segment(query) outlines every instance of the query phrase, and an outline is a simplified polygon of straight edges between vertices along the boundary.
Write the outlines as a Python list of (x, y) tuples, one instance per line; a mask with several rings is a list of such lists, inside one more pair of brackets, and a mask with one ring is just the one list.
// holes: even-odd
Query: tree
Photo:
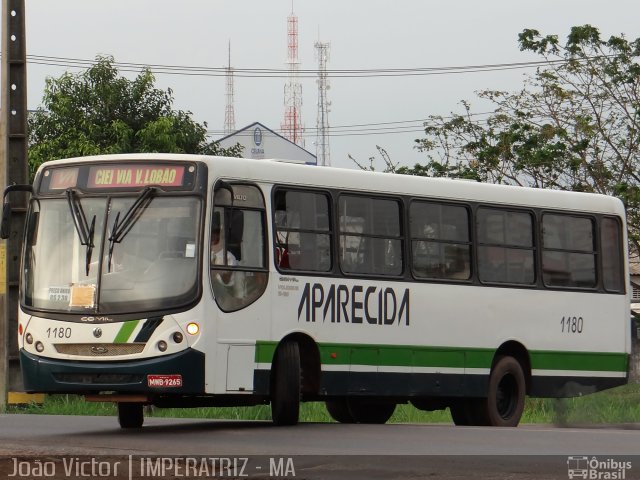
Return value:
[(42, 162), (54, 159), (99, 154), (145, 152), (188, 153), (239, 156), (241, 152), (240, 145), (225, 150), (215, 142), (206, 141), (206, 123), (200, 124), (191, 119), (191, 112), (172, 109), (173, 98), (171, 89), (164, 91), (154, 87), (154, 77), (149, 69), (143, 69), (133, 81), (120, 76), (112, 57), (97, 57), (94, 65), (82, 73), (76, 74), (66, 73), (57, 79), (47, 78), (43, 99), (43, 105), (30, 115), (28, 120), (29, 142), (29, 165), (31, 177)]
[[(376, 145), (378, 153), (382, 159), (385, 166), (382, 171), (385, 173), (409, 173), (409, 169), (407, 167), (403, 167), (398, 163), (394, 163), (386, 149), (380, 146)], [(377, 158), (374, 156), (369, 157), (369, 166), (364, 165), (351, 155), (349, 153), (348, 158), (356, 164), (361, 170), (372, 171), (376, 171), (375, 163), (377, 162)], [(413, 175), (418, 173), (411, 171)]]
[(627, 211), (630, 239), (634, 251), (639, 252), (640, 235), (640, 66), (637, 62), (640, 52), (640, 38), (630, 42), (622, 36), (613, 36), (606, 40), (602, 39), (598, 30), (589, 25), (572, 28), (563, 46), (555, 35), (541, 36), (537, 30), (524, 30), (519, 36), (520, 50), (538, 53), (547, 63), (526, 80), (523, 89), (517, 92), (483, 91), (477, 95), (493, 104), (494, 111), (482, 120), (472, 113), (469, 102), (463, 101), (464, 113), (449, 117), (431, 116), (425, 124), (426, 138), (416, 140), (418, 149), (427, 155), (427, 164), (396, 168), (397, 173), (465, 178), (479, 181), (607, 194), (619, 197), (624, 203)]

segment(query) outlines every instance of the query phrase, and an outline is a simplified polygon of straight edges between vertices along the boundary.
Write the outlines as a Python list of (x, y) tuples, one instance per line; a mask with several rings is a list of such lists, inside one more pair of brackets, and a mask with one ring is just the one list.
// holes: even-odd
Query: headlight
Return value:
[(192, 322), (188, 324), (186, 328), (188, 334), (189, 333), (191, 335), (195, 335), (199, 333), (200, 329), (199, 325), (197, 323), (193, 322)]

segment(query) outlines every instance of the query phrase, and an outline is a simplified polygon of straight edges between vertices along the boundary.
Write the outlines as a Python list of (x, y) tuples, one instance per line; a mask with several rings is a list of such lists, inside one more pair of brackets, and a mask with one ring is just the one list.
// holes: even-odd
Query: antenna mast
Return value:
[(303, 129), (301, 119), (302, 93), (302, 86), (299, 82), (298, 73), (300, 63), (298, 57), (298, 18), (292, 11), (287, 19), (288, 57), (287, 62), (289, 69), (289, 77), (284, 89), (284, 102), (285, 108), (284, 119), (281, 125), (281, 129), (284, 137), (294, 143), (304, 147), (304, 140), (302, 136)]
[(327, 92), (330, 87), (327, 72), (327, 64), (329, 57), (330, 44), (317, 41), (315, 45), (318, 62), (318, 77), (317, 81), (318, 89), (317, 133), (316, 142), (316, 155), (319, 165), (326, 166), (330, 166), (329, 129), (329, 124), (328, 115), (331, 103), (327, 98)]
[(234, 76), (231, 64), (230, 42), (229, 40), (228, 51), (228, 65), (226, 69), (226, 105), (225, 109), (224, 132), (226, 136), (236, 131), (234, 105)]

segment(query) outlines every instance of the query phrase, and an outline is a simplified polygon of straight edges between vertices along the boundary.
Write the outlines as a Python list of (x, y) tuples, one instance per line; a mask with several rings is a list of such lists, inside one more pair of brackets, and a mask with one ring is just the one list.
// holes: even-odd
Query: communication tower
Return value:
[(287, 62), (289, 73), (288, 80), (284, 88), (284, 102), (285, 108), (284, 119), (280, 126), (284, 137), (298, 145), (304, 147), (303, 130), (301, 118), (302, 96), (302, 86), (299, 82), (298, 73), (300, 63), (298, 57), (298, 18), (292, 11), (287, 20), (287, 33), (288, 55)]
[(327, 98), (327, 92), (330, 87), (327, 72), (327, 64), (329, 57), (330, 43), (322, 43), (318, 41), (315, 45), (318, 62), (318, 77), (317, 81), (318, 89), (318, 98), (316, 150), (316, 155), (319, 165), (330, 166), (329, 129), (329, 124), (328, 115), (331, 103)]
[(236, 131), (234, 105), (234, 74), (231, 66), (230, 51), (230, 42), (229, 40), (228, 53), (228, 65), (226, 69), (226, 105), (225, 109), (224, 132), (227, 135)]

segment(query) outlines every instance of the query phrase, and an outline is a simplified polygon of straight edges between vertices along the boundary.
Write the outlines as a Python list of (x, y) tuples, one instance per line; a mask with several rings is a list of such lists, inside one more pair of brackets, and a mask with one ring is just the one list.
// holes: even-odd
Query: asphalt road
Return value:
[[(175, 471), (176, 464), (171, 464), (169, 470), (159, 470), (159, 463), (149, 463), (151, 470), (143, 472), (145, 458), (178, 456), (184, 459), (199, 456), (242, 462), (249, 456), (250, 462), (247, 471), (229, 470), (213, 472), (199, 469), (210, 477), (238, 478), (241, 472), (257, 478), (381, 478), (502, 478), (567, 478), (568, 456), (602, 460), (619, 459), (632, 462), (631, 468), (626, 468), (624, 479), (640, 478), (640, 424), (612, 427), (559, 429), (548, 426), (524, 426), (506, 429), (470, 427), (455, 427), (451, 425), (370, 425), (302, 424), (292, 427), (277, 427), (265, 422), (147, 418), (141, 430), (120, 430), (115, 417), (0, 415), (0, 454), (4, 463), (0, 468), (0, 479), (15, 471), (15, 457), (24, 458), (24, 474), (34, 465), (34, 459), (47, 459), (60, 465), (54, 478), (85, 478), (63, 475), (61, 460), (65, 456), (106, 456), (101, 458), (126, 463), (133, 461), (134, 468), (124, 469), (111, 478), (196, 478), (195, 471)], [(279, 470), (267, 472), (274, 462), (282, 462)], [(618, 465), (608, 462), (599, 470), (614, 469)], [(290, 475), (285, 475), (288, 461)]]

